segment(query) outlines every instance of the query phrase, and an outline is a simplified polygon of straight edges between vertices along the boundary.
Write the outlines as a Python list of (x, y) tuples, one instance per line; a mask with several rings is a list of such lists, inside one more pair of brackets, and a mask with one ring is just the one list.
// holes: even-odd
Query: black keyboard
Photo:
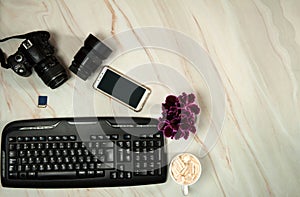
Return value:
[(157, 120), (149, 118), (130, 118), (122, 117), (118, 118), (104, 117), (96, 118), (70, 118), (48, 119), (17, 121), (7, 124), (2, 133), (1, 156), (2, 161), (1, 182), (4, 187), (47, 188), (107, 187), (116, 186), (129, 186), (160, 183), (166, 182), (167, 177), (167, 156), (165, 148), (163, 135), (157, 129)]

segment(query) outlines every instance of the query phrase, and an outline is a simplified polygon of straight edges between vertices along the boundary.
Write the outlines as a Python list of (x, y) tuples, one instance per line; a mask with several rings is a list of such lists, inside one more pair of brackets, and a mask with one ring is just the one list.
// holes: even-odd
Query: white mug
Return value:
[[(169, 171), (169, 173), (172, 178), (176, 183), (181, 185), (181, 189), (183, 193), (184, 196), (187, 196), (189, 192), (188, 189), (188, 187), (192, 185), (198, 181), (201, 175), (202, 171), (201, 163), (200, 162), (198, 158), (194, 155), (190, 153), (182, 153), (178, 155), (173, 158), (170, 164)], [(197, 165), (199, 165), (199, 172), (197, 177), (195, 178), (194, 178), (193, 182), (192, 182), (188, 184), (184, 184), (177, 181), (173, 175), (172, 170), (172, 166), (175, 160), (180, 159), (179, 157), (184, 156), (187, 155), (191, 157), (196, 161)]]

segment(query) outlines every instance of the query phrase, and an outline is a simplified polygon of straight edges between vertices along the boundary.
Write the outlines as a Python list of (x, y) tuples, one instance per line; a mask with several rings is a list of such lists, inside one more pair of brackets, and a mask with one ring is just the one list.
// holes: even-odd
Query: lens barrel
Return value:
[(38, 75), (43, 81), (44, 83), (52, 89), (54, 89), (58, 87), (68, 80), (69, 77), (68, 76), (67, 72), (63, 66), (58, 62), (56, 58), (52, 56), (53, 57), (50, 57), (41, 62), (37, 65), (34, 68)]
[(107, 46), (91, 34), (86, 38), (84, 42), (84, 46), (79, 49), (79, 50), (74, 57), (74, 59), (71, 64), (69, 68), (72, 72), (82, 79), (85, 80), (101, 65), (103, 60), (107, 58), (112, 52), (112, 50)]

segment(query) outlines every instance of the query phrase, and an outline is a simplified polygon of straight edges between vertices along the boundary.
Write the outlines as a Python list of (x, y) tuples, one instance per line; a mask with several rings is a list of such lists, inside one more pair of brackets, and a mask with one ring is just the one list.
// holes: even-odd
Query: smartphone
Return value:
[(104, 66), (104, 67), (97, 78), (93, 86), (97, 90), (119, 102), (125, 105), (136, 112), (141, 111), (145, 103), (151, 92), (149, 88), (143, 85), (123, 74), (109, 66)]

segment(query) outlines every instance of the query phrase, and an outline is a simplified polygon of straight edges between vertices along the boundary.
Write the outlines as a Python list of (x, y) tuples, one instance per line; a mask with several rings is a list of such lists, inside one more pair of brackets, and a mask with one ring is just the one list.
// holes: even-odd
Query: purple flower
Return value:
[(196, 133), (195, 121), (196, 115), (200, 114), (200, 110), (199, 106), (195, 102), (195, 94), (186, 94), (184, 91), (181, 95), (177, 96), (172, 95), (168, 95), (165, 100), (165, 103), (162, 103), (162, 115), (159, 119), (158, 128), (164, 135), (166, 137), (177, 140), (181, 138), (187, 139), (190, 132)]

